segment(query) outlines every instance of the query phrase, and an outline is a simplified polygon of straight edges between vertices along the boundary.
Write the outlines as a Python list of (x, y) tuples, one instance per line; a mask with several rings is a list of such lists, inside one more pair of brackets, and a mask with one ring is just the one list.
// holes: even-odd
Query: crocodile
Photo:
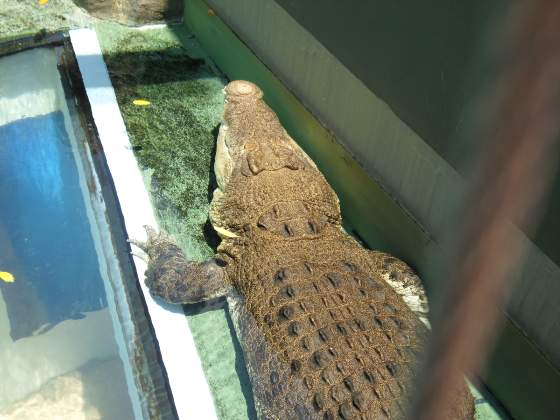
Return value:
[[(147, 253), (149, 262), (145, 281), (153, 295), (175, 304), (188, 304), (226, 296), (231, 317), (242, 348), (253, 391), (257, 415), (263, 419), (368, 419), (403, 418), (407, 409), (412, 382), (419, 355), (426, 342), (427, 329), (421, 321), (427, 310), (427, 301), (419, 279), (407, 264), (388, 254), (366, 249), (342, 229), (338, 197), (314, 163), (288, 134), (273, 111), (264, 103), (262, 90), (250, 81), (231, 81), (225, 88), (225, 106), (217, 140), (214, 170), (217, 182), (210, 208), (210, 221), (221, 239), (214, 258), (204, 262), (189, 261), (170, 236), (147, 227), (148, 241), (135, 243)], [(455, 393), (456, 398), (446, 414), (449, 419), (473, 419), (474, 403), (468, 388), (464, 385)]]

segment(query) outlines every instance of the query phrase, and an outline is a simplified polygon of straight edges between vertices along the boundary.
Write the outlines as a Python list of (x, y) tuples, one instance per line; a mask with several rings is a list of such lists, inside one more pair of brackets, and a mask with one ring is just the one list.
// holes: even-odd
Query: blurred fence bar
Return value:
[(526, 232), (534, 229), (539, 218), (539, 208), (549, 185), (558, 151), (556, 141), (559, 135), (560, 51), (560, 2), (540, 0), (523, 5), (515, 14), (517, 23), (509, 25), (508, 45), (503, 48), (505, 65), (498, 81), (502, 91), (493, 123), (483, 131), (487, 144), (477, 165), (473, 187), (460, 216), (464, 222), (442, 273), (450, 282), (443, 302), (436, 304), (433, 334), (426, 360), (418, 380), (418, 394), (409, 417), (416, 420), (444, 420), (447, 406), (452, 403), (453, 391), (463, 379), (463, 372), (472, 378), (478, 374), (490, 349), (502, 316), (501, 308), (511, 286), (509, 280), (523, 259), (523, 241), (513, 225), (523, 227)]

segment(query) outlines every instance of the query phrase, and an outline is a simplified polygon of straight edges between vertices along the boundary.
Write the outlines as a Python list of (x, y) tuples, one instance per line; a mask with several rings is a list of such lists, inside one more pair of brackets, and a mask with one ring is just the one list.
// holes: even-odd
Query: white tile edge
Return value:
[[(99, 136), (112, 177), (122, 212), (126, 230), (130, 238), (145, 240), (144, 225), (157, 226), (148, 193), (145, 188), (140, 170), (133, 154), (126, 130), (107, 71), (95, 30), (91, 29), (78, 29), (69, 31), (71, 40)], [(141, 287), (159, 346), (179, 419), (217, 419), (214, 403), (202, 367), (186, 317), (181, 310), (171, 312), (153, 299), (142, 280)], [(143, 279), (147, 264), (142, 259), (134, 256), (134, 265), (139, 279)]]

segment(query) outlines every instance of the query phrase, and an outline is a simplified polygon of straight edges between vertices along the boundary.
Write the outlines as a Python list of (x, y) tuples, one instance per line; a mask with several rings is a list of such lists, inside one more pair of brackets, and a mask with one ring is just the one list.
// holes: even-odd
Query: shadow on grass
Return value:
[[(219, 131), (219, 124), (212, 130), (212, 134), (214, 138), (213, 146), (211, 154), (211, 162), (208, 179), (209, 179), (208, 185), (207, 196), (208, 202), (212, 202), (214, 190), (218, 187), (214, 169), (217, 144), (217, 139)], [(217, 248), (221, 241), (221, 240), (214, 229), (209, 219), (208, 219), (203, 227), (203, 231), (204, 237), (208, 245), (216, 252)]]
[(196, 79), (202, 77), (202, 72), (210, 74), (210, 69), (205, 67), (204, 60), (193, 58), (186, 54), (184, 49), (177, 47), (156, 51), (126, 52), (106, 55), (104, 58), (110, 73), (111, 81), (117, 90), (132, 89), (139, 85), (146, 85), (161, 84)]
[(251, 382), (247, 371), (246, 364), (241, 346), (237, 336), (235, 334), (232, 320), (228, 313), (226, 317), (230, 330), (232, 333), (232, 340), (234, 345), (236, 357), (235, 362), (235, 367), (241, 386), (242, 391), (246, 401), (247, 413), (248, 419), (253, 420), (257, 420), (257, 416)]
[[(219, 240), (208, 224), (200, 223), (208, 206), (209, 190), (216, 185), (213, 169), (213, 156), (215, 152), (216, 127), (221, 111), (221, 101), (216, 100), (223, 86), (221, 80), (202, 60), (190, 57), (184, 49), (177, 47), (156, 51), (134, 52), (111, 54), (105, 57), (108, 69), (135, 153), (141, 166), (152, 169), (152, 184), (158, 186), (153, 191), (158, 205), (176, 210), (179, 216), (178, 222), (186, 227), (197, 247), (216, 249)], [(133, 103), (137, 99), (149, 100), (149, 106), (138, 106)]]
[(257, 420), (257, 416), (251, 382), (247, 370), (242, 348), (234, 329), (233, 321), (230, 316), (226, 300), (223, 298), (218, 298), (190, 305), (183, 305), (184, 313), (189, 316), (196, 315), (216, 310), (224, 311), (224, 315), (228, 325), (235, 352), (235, 369), (241, 386), (241, 390), (245, 400), (247, 411), (247, 418), (250, 420)]

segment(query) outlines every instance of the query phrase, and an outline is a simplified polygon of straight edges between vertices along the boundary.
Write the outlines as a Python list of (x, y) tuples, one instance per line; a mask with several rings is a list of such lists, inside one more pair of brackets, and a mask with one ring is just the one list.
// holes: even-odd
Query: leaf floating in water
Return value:
[(137, 106), (149, 106), (151, 104), (148, 100), (142, 99), (137, 99), (133, 101), (133, 104)]
[(0, 280), (4, 281), (5, 282), (10, 283), (14, 282), (15, 278), (11, 273), (3, 271), (0, 271)]

